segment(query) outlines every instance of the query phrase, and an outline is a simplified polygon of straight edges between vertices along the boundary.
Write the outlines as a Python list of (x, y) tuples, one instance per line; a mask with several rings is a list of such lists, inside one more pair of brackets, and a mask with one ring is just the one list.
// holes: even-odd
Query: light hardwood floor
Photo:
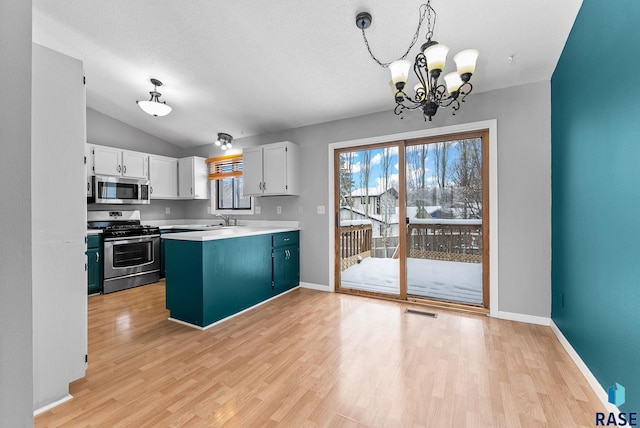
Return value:
[[(36, 417), (35, 427), (161, 427), (165, 426), (318, 427), (593, 427), (595, 412), (605, 410), (549, 328), (441, 310), (436, 319), (403, 312), (415, 305), (300, 289), (203, 332), (167, 320), (163, 282), (89, 299), (89, 367), (86, 377), (70, 385), (74, 399)], [(418, 306), (421, 311), (435, 311)]]

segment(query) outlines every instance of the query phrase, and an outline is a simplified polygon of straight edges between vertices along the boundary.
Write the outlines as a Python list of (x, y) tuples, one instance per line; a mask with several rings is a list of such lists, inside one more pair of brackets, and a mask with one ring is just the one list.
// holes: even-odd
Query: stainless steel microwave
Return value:
[(93, 195), (91, 202), (99, 204), (150, 204), (149, 180), (95, 175), (93, 183)]

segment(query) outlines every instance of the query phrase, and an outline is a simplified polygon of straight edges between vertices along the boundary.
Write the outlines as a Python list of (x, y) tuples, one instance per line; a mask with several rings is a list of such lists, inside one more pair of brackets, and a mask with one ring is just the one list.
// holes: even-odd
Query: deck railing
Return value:
[(370, 223), (364, 225), (342, 226), (339, 229), (340, 243), (340, 253), (341, 271), (355, 264), (360, 260), (370, 256), (371, 252), (372, 232), (372, 227)]
[(410, 223), (407, 227), (407, 235), (408, 257), (415, 258), (478, 263), (482, 263), (482, 220), (446, 220), (430, 219), (415, 223)]

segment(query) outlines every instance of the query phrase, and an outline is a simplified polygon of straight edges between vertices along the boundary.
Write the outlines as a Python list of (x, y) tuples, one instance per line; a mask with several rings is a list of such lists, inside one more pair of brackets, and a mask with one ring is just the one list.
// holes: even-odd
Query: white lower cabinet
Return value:
[(149, 169), (150, 189), (150, 195), (151, 199), (174, 199), (178, 198), (178, 158), (173, 158), (154, 155), (149, 155), (149, 161), (150, 165)]
[(208, 167), (206, 163), (206, 158), (193, 156), (179, 159), (178, 166), (178, 173), (179, 195), (179, 199), (209, 199), (209, 192)]

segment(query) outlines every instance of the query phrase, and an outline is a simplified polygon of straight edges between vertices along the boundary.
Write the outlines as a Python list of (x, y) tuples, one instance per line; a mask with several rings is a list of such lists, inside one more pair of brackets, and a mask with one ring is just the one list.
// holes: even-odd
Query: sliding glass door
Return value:
[(406, 265), (407, 295), (411, 298), (423, 298), (458, 304), (485, 306), (484, 278), (485, 264), (485, 216), (487, 207), (484, 177), (486, 172), (483, 149), (487, 133), (474, 133), (406, 142), (406, 172), (407, 254)]
[(488, 130), (477, 132), (340, 149), (334, 153), (336, 230), (335, 235), (336, 262), (335, 281), (337, 291), (381, 296), (414, 301), (434, 301), (448, 305), (469, 305), (488, 309), (489, 298), (488, 269)]
[(336, 230), (336, 288), (341, 291), (397, 297), (401, 296), (400, 242), (401, 232), (404, 228), (403, 216), (404, 206), (399, 189), (402, 154), (397, 143), (388, 144), (355, 148), (338, 151), (335, 156), (337, 225)]

